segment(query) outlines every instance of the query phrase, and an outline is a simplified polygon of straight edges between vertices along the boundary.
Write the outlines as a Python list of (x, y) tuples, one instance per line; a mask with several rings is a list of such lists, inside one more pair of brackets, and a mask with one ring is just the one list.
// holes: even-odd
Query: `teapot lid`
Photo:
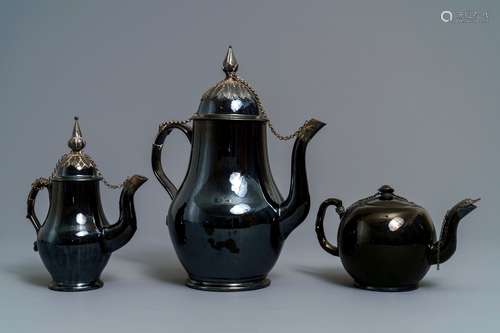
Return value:
[(98, 180), (102, 179), (98, 171), (96, 164), (91, 157), (83, 152), (82, 151), (86, 144), (85, 140), (83, 139), (78, 120), (78, 117), (74, 117), (74, 125), (72, 135), (68, 142), (68, 145), (71, 151), (63, 155), (58, 162), (51, 177), (54, 180)]
[(231, 46), (229, 46), (222, 68), (226, 75), (225, 79), (219, 82), (214, 86), (208, 89), (202, 96), (198, 110), (193, 117), (193, 119), (215, 119), (238, 120), (267, 120), (261, 109), (260, 101), (254, 89), (244, 80), (238, 77), (237, 72), (239, 66)]
[(382, 185), (378, 190), (376, 194), (360, 200), (356, 202), (353, 206), (372, 206), (392, 208), (403, 208), (407, 207), (417, 208), (421, 207), (405, 198), (395, 194), (395, 190), (391, 186), (387, 185)]

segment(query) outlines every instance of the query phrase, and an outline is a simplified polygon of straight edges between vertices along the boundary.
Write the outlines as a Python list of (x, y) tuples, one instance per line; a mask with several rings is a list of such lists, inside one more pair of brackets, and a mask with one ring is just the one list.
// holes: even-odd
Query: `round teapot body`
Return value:
[(101, 228), (109, 224), (104, 217), (99, 194), (99, 179), (95, 180), (75, 181), (53, 181), (50, 190), (51, 201), (49, 211), (45, 221), (38, 232), (36, 246), (43, 262), (53, 279), (48, 288), (60, 291), (80, 291), (94, 289), (101, 287), (100, 275), (108, 261), (111, 252), (105, 251), (101, 242)]
[(411, 290), (417, 288), (419, 282), (431, 267), (428, 258), (429, 246), (435, 242), (435, 232), (433, 224), (424, 208), (411, 206), (391, 208), (367, 205), (348, 209), (341, 221), (338, 233), (338, 243), (339, 255), (345, 268), (355, 281), (358, 286), (369, 289), (390, 291)]
[(194, 120), (193, 129), (193, 141), (190, 164), (186, 177), (170, 207), (167, 219), (170, 235), (179, 259), (189, 275), (188, 286), (200, 289), (225, 291), (255, 289), (267, 286), (269, 282), (266, 277), (278, 258), (283, 242), (280, 231), (280, 225), (276, 219), (277, 212), (271, 203), (283, 201), (271, 176), (267, 158), (266, 135), (266, 123), (261, 121), (201, 120)]

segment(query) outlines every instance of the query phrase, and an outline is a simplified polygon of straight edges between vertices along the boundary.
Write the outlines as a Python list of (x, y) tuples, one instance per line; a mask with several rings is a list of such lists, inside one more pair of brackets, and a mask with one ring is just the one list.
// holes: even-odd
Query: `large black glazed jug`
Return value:
[[(137, 229), (133, 198), (136, 191), (147, 179), (138, 175), (128, 178), (122, 185), (119, 220), (114, 224), (109, 224), (104, 214), (100, 198), (99, 185), (103, 178), (92, 158), (81, 150), (86, 146), (76, 117), (72, 136), (68, 143), (72, 151), (62, 156), (50, 178), (39, 178), (33, 184), (27, 200), (27, 217), (32, 223), (38, 236), (34, 246), (53, 279), (48, 288), (58, 291), (81, 291), (95, 289), (102, 286), (100, 275), (108, 261), (112, 252), (125, 245), (132, 237)], [(35, 214), (35, 202), (37, 194), (43, 187), (48, 189), (50, 203), (48, 213), (42, 224)], [(117, 188), (121, 186), (105, 183), (109, 186)]]
[[(305, 160), (306, 149), (310, 140), (326, 124), (313, 119), (305, 123), (292, 137), (296, 137), (293, 150), (290, 192), (285, 200), (281, 196), (271, 174), (268, 158), (266, 133), (268, 120), (257, 95), (247, 82), (235, 75), (238, 65), (230, 47), (223, 66), (226, 77), (203, 95), (199, 108), (192, 118), (193, 128), (188, 127), (185, 122), (170, 122), (161, 125), (152, 149), (152, 165), (155, 175), (173, 200), (168, 211), (167, 223), (176, 252), (188, 275), (187, 286), (198, 289), (217, 291), (236, 291), (262, 288), (270, 285), (267, 275), (277, 260), (285, 239), (307, 216), (310, 205)], [(178, 190), (167, 177), (162, 167), (161, 156), (164, 139), (176, 128), (186, 135), (192, 145), (190, 161), (186, 177)]]

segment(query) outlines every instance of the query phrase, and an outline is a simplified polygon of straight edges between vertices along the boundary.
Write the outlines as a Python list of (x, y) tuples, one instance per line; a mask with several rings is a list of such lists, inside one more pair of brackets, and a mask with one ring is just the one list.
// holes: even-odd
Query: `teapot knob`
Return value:
[(392, 200), (393, 198), (394, 189), (391, 186), (387, 185), (382, 185), (378, 190), (380, 194), (380, 198), (383, 200)]

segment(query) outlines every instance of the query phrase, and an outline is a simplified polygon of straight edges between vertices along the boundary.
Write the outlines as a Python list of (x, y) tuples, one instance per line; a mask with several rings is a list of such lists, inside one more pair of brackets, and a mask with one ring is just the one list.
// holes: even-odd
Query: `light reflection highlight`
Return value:
[(389, 229), (389, 230), (393, 232), (398, 230), (405, 222), (403, 218), (399, 217), (395, 217), (390, 221), (388, 225)]
[(231, 102), (231, 106), (230, 106), (232, 111), (235, 112), (236, 112), (241, 108), (243, 104), (241, 100), (237, 99), (236, 100), (232, 100)]
[(81, 213), (78, 213), (76, 216), (76, 222), (80, 225), (82, 225), (86, 223), (87, 221), (87, 219), (85, 215)]
[(231, 184), (231, 189), (237, 196), (241, 198), (244, 197), (247, 193), (247, 181), (246, 181), (244, 176), (243, 176), (238, 172), (232, 172), (230, 176), (229, 180)]
[(245, 204), (237, 204), (230, 209), (230, 213), (234, 214), (235, 215), (241, 215), (246, 213), (250, 211), (251, 209), (251, 207), (249, 205)]

